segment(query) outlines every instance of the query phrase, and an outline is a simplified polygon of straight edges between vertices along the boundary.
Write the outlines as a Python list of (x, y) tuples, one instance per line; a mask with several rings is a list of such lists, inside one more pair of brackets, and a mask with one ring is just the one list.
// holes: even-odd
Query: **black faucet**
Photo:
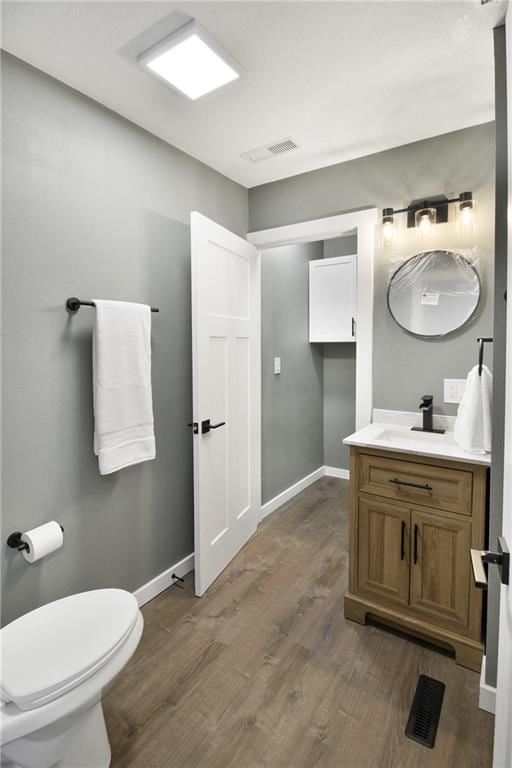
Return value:
[(433, 429), (433, 395), (424, 395), (420, 404), (419, 407), (423, 412), (423, 427), (412, 427), (412, 431), (419, 431), (442, 434), (446, 431), (443, 429)]

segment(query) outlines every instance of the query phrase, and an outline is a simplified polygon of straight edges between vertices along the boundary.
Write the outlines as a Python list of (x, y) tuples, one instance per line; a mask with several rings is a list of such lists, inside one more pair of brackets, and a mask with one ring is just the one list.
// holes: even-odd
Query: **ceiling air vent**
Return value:
[(268, 150), (273, 154), (278, 154), (290, 151), (297, 148), (297, 146), (293, 140), (288, 138), (268, 146)]
[(290, 137), (257, 148), (243, 153), (242, 152), (241, 157), (250, 163), (258, 162), (269, 158), (279, 154), (285, 153), (298, 148), (298, 146)]

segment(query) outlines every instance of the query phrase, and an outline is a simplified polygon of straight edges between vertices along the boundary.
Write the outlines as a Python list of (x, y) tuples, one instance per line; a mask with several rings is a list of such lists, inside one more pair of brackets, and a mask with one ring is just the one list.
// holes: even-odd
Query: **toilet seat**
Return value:
[(0, 747), (4, 748), (8, 744), (37, 732), (41, 734), (41, 729), (49, 727), (63, 719), (69, 720), (73, 713), (84, 711), (95, 702), (101, 702), (102, 692), (121, 671), (133, 654), (139, 643), (143, 629), (143, 618), (139, 609), (135, 625), (122, 644), (109, 660), (92, 675), (66, 693), (39, 707), (28, 710), (21, 710), (14, 702), (0, 704)]
[(21, 617), (0, 630), (0, 640), (2, 656), (2, 668), (0, 684), (0, 697), (5, 702), (12, 702), (21, 710), (36, 709), (62, 696), (92, 676), (114, 656), (130, 634), (139, 616), (137, 601), (133, 595), (121, 589), (102, 589), (73, 595), (43, 606)]

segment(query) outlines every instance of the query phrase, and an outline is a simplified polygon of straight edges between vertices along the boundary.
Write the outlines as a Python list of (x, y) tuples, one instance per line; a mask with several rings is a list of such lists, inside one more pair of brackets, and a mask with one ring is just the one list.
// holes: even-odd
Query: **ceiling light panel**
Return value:
[(239, 78), (243, 70), (231, 54), (224, 49), (198, 22), (192, 21), (180, 30), (166, 38), (138, 57), (138, 63), (154, 75), (190, 99), (195, 100)]

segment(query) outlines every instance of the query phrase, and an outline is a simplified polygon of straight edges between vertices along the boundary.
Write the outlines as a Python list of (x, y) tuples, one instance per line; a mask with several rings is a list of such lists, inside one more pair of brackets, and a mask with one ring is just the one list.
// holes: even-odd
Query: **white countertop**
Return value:
[(455, 442), (451, 430), (441, 434), (412, 431), (409, 425), (374, 422), (349, 436), (343, 440), (343, 444), (410, 454), (457, 461), (488, 466), (491, 464), (491, 454), (482, 454), (468, 453)]

